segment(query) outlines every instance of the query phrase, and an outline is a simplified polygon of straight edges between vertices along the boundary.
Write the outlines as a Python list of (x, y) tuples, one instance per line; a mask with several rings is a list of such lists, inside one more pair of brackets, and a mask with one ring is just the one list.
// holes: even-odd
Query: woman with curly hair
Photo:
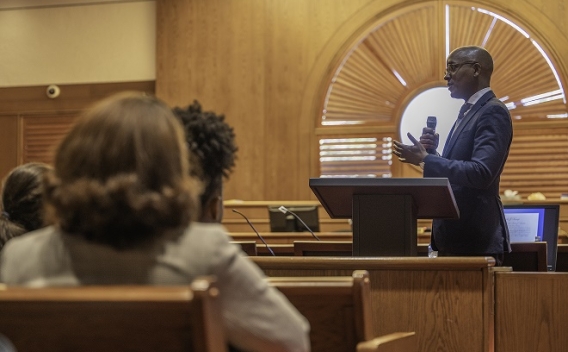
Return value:
[(218, 115), (211, 111), (204, 112), (199, 102), (196, 101), (185, 109), (176, 108), (172, 111), (182, 122), (191, 157), (195, 159), (195, 163), (198, 167), (193, 168), (193, 174), (203, 182), (204, 190), (200, 197), (201, 210), (199, 220), (203, 222), (221, 222), (223, 215), (223, 180), (228, 178), (235, 164), (235, 154), (238, 149), (235, 143), (235, 134), (233, 128), (226, 123), (224, 115)]
[(260, 269), (245, 257), (219, 224), (190, 222), (197, 214), (197, 196), (201, 191), (190, 170), (187, 148), (182, 127), (168, 107), (155, 98), (133, 93), (124, 93), (103, 100), (80, 118), (59, 146), (56, 154), (53, 173), (47, 175), (45, 183), (45, 201), (55, 225), (10, 240), (0, 254), (0, 280), (7, 284), (34, 286), (63, 285), (119, 285), (130, 284), (181, 285), (190, 283), (197, 275), (212, 275), (217, 277), (225, 328), (230, 344), (241, 351), (309, 351), (308, 323), (279, 291), (267, 285)]
[(52, 169), (49, 165), (41, 163), (28, 163), (19, 166), (13, 169), (4, 180), (2, 188), (0, 223), (0, 250), (9, 239), (40, 228), (44, 225), (44, 211), (42, 194), (43, 184), (43, 177), (47, 171)]

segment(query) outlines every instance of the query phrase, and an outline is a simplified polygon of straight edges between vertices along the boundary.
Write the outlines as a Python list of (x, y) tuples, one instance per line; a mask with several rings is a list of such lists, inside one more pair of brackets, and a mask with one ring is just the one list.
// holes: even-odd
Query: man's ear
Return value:
[(481, 71), (481, 65), (477, 63), (475, 64), (474, 65), (474, 77), (478, 77), (480, 75)]

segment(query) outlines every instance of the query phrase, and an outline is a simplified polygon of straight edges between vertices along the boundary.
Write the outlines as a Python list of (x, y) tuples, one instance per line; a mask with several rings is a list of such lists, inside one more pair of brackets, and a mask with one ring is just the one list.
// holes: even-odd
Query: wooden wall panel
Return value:
[(5, 116), (0, 116), (0, 181), (10, 170), (18, 165), (18, 145), (19, 140), (18, 135), (18, 120), (17, 115), (9, 115)]
[(568, 344), (568, 334), (566, 334), (566, 319), (568, 315), (568, 306), (565, 302), (566, 292), (568, 288), (568, 273), (496, 273), (495, 280), (495, 352), (504, 352), (566, 351)]
[(371, 295), (375, 325), (375, 335), (379, 336), (398, 331), (414, 331), (418, 340), (418, 352), (456, 352), (484, 352), (493, 351), (493, 279), (494, 271), (510, 270), (510, 268), (492, 268), (493, 260), (481, 257), (459, 258), (402, 258), (387, 257), (383, 258), (346, 257), (340, 258), (326, 257), (266, 257), (259, 256), (250, 258), (269, 276), (348, 276), (353, 269), (368, 270), (371, 283)]
[(157, 3), (157, 69), (156, 94), (173, 105), (186, 105), (193, 99), (198, 99), (204, 108), (225, 114), (229, 123), (235, 127), (239, 149), (236, 168), (225, 188), (226, 199), (265, 200), (314, 199), (308, 186), (312, 163), (315, 156), (313, 147), (315, 119), (301, 117), (301, 105), (307, 78), (317, 56), (338, 26), (369, 0), (340, 1), (332, 7), (322, 3), (302, 0), (278, 1), (241, 0), (237, 1), (184, 0), (180, 1), (161, 1)]
[(58, 114), (56, 117), (50, 114), (40, 115), (22, 116), (22, 155), (21, 159), (22, 163), (35, 162), (41, 162), (49, 164), (53, 163), (56, 149), (59, 143), (68, 132), (78, 115), (78, 113), (73, 113), (69, 114)]
[[(156, 94), (175, 106), (186, 106), (196, 99), (202, 104), (203, 109), (226, 114), (228, 123), (235, 127), (239, 149), (236, 171), (231, 178), (236, 187), (246, 185), (247, 198), (252, 199), (260, 199), (264, 193), (265, 178), (263, 176), (264, 150), (269, 144), (265, 136), (264, 113), (265, 95), (264, 78), (264, 29), (264, 13), (266, 5), (264, 1), (199, 1), (170, 1), (158, 2), (157, 17), (162, 29), (157, 31), (157, 72), (161, 78), (160, 87)], [(230, 198), (236, 193), (227, 191)], [(251, 172), (240, 172), (246, 167)]]
[[(154, 94), (155, 81), (141, 81), (136, 82), (60, 85), (61, 95), (55, 99), (51, 99), (46, 96), (46, 86), (16, 87), (0, 88), (0, 149), (2, 153), (0, 157), (0, 178), (4, 177), (11, 169), (20, 164), (31, 161), (37, 161), (50, 162), (54, 148), (70, 126), (75, 117), (79, 115), (82, 110), (101, 99), (117, 92), (129, 90), (145, 92), (149, 94)], [(33, 145), (26, 143), (30, 141)]]
[[(157, 63), (156, 94), (173, 105), (187, 105), (196, 97), (206, 109), (226, 114), (228, 122), (235, 127), (240, 150), (235, 171), (225, 189), (226, 199), (261, 200), (300, 200), (315, 199), (308, 186), (308, 178), (318, 176), (317, 141), (314, 128), (317, 124), (326, 88), (320, 84), (331, 76), (350, 47), (379, 20), (388, 18), (404, 7), (427, 2), (419, 0), (309, 0), (267, 1), (254, 0), (165, 0), (157, 2)], [(562, 80), (566, 86), (565, 74), (568, 70), (567, 8), (562, 0), (521, 0), (513, 2), (506, 0), (483, 0), (465, 3), (498, 10), (525, 25), (547, 47), (554, 62), (561, 70)], [(415, 171), (397, 166), (397, 176), (411, 174)]]

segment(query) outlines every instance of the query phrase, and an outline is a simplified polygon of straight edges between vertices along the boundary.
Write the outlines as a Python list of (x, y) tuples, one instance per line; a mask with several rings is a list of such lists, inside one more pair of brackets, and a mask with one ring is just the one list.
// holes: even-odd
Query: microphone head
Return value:
[(281, 211), (281, 212), (286, 214), (288, 211), (288, 209), (286, 207), (282, 206), (281, 206), (277, 209)]
[(436, 116), (428, 116), (427, 119), (427, 127), (433, 129), (435, 129), (437, 124), (437, 120)]
[(233, 212), (238, 213), (238, 211), (237, 210), (233, 208), (232, 210)]

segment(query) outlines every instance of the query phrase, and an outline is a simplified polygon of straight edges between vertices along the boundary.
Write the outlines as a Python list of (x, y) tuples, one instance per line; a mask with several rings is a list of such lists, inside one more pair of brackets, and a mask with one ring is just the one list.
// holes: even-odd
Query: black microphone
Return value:
[[(433, 129), (435, 134), (436, 124), (437, 126), (437, 120), (436, 116), (428, 116), (427, 119), (427, 127)], [(429, 149), (426, 151), (430, 154), (432, 154), (436, 152), (435, 149)]]
[(232, 209), (232, 211), (242, 216), (254, 231), (260, 239), (264, 244), (273, 257), (275, 255), (273, 251), (266, 242), (260, 234), (249, 220), (244, 214), (240, 212), (235, 209)]
[(292, 215), (301, 222), (304, 226), (312, 235), (316, 240), (320, 241), (320, 240), (315, 234), (307, 225), (298, 215), (293, 212), (289, 210), (285, 207), (284, 206), (280, 206), (278, 209), (283, 213), (286, 214), (288, 213)]

